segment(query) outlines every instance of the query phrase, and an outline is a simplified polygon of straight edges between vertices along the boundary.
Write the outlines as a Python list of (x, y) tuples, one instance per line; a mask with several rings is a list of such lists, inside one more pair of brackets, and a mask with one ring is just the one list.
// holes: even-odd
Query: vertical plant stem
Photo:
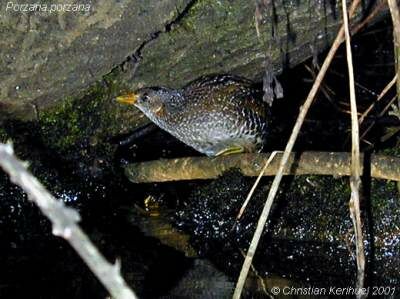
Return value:
[[(233, 298), (238, 299), (240, 298), (246, 279), (262, 233), (267, 221), (273, 201), (278, 191), (279, 186), (282, 179), (283, 173), (289, 159), (289, 157), (308, 111), (315, 98), (317, 92), (338, 48), (343, 41), (344, 37), (344, 26), (342, 25), (332, 46), (328, 54), (306, 99), (300, 110), (299, 114), (281, 160), (279, 168), (271, 186), (270, 190), (259, 220), (245, 259), (234, 291)], [(350, 10), (350, 15), (353, 15), (361, 0), (353, 0)]]
[[(364, 286), (365, 264), (365, 258), (360, 208), (360, 189), (361, 181), (360, 177), (361, 173), (359, 140), (359, 130), (357, 108), (355, 89), (354, 74), (349, 26), (346, 0), (342, 0), (343, 17), (345, 32), (346, 53), (347, 59), (349, 81), (350, 95), (351, 117), (352, 130), (351, 173), (350, 179), (351, 195), (349, 206), (350, 208), (350, 214), (353, 224), (355, 236), (356, 248), (357, 272), (357, 282), (356, 287), (359, 291)], [(357, 292), (356, 298), (363, 298), (364, 296), (362, 292)]]
[(394, 44), (395, 61), (397, 78), (397, 90), (398, 102), (398, 106), (400, 109), (400, 15), (399, 8), (397, 4), (396, 0), (388, 0), (388, 5), (391, 13), (393, 26)]

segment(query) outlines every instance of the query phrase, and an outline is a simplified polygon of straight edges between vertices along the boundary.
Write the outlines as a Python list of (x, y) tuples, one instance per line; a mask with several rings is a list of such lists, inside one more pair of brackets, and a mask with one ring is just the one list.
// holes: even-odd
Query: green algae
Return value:
[(116, 71), (104, 77), (102, 81), (98, 82), (87, 90), (81, 96), (73, 97), (68, 97), (63, 100), (61, 105), (48, 109), (39, 113), (39, 122), (42, 135), (50, 147), (63, 151), (67, 150), (86, 140), (93, 144), (97, 144), (99, 140), (104, 140), (108, 137), (128, 132), (131, 126), (134, 128), (146, 120), (135, 112), (134, 108), (128, 107), (124, 107), (118, 104), (114, 101), (115, 96), (127, 88), (118, 83)]
[(73, 164), (75, 168), (83, 170), (83, 175), (113, 171), (113, 160), (117, 145), (111, 142), (110, 138), (122, 134), (126, 134), (148, 121), (136, 108), (120, 105), (114, 100), (116, 96), (128, 88), (119, 80), (120, 70), (116, 69), (94, 85), (78, 96), (65, 98), (60, 105), (39, 112), (38, 117), (39, 130), (38, 135), (47, 148)]
[(81, 135), (81, 130), (78, 125), (79, 122), (77, 110), (74, 109), (74, 102), (72, 98), (68, 98), (63, 101), (61, 106), (54, 109), (50, 109), (42, 114), (40, 114), (39, 120), (42, 132), (44, 136), (51, 137), (50, 134), (54, 134), (49, 142), (51, 143), (52, 147), (63, 148), (71, 146), (77, 142)]

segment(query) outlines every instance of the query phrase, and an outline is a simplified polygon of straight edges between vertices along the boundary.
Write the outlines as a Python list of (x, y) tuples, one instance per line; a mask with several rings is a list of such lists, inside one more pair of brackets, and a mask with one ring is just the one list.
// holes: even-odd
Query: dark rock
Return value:
[[(262, 236), (253, 264), (260, 273), (281, 273), (302, 281), (310, 281), (316, 285), (345, 285), (355, 278), (355, 268), (353, 231), (348, 206), (350, 191), (348, 180), (344, 178), (336, 179), (329, 177), (301, 176), (293, 178), (286, 177), (272, 208), (268, 223)], [(192, 192), (185, 204), (177, 213), (177, 224), (192, 235), (192, 244), (201, 254), (209, 258), (219, 266), (230, 271), (239, 271), (243, 261), (240, 250), (245, 251), (249, 245), (270, 187), (271, 179), (263, 179), (248, 205), (241, 219), (236, 222), (236, 216), (254, 181), (234, 172), (230, 172)], [(364, 192), (362, 203), (362, 216), (364, 223), (364, 238), (369, 267), (367, 275), (373, 282), (385, 284), (399, 283), (396, 274), (400, 252), (398, 248), (399, 238), (398, 232), (399, 216), (394, 212), (399, 208), (398, 191), (394, 182), (373, 180), (370, 184), (370, 194)]]
[(8, 2), (3, 2), (0, 7), (2, 11), (0, 33), (2, 44), (0, 51), (1, 60), (0, 67), (2, 79), (0, 83), (0, 109), (20, 118), (35, 118), (34, 105), (40, 108), (56, 103), (68, 95), (75, 94), (80, 90), (95, 82), (125, 60), (129, 55), (133, 54), (152, 33), (164, 30), (166, 24), (174, 20), (190, 1), (186, 0), (149, 1), (125, 0), (114, 2), (95, 0), (78, 2), (86, 7), (78, 12), (66, 11), (36, 11), (32, 12), (16, 11), (18, 8), (7, 9)]
[(42, 11), (24, 12), (7, 9), (7, 2), (1, 3), (0, 36), (3, 45), (0, 49), (0, 72), (2, 79), (0, 83), (0, 117), (9, 116), (22, 119), (36, 119), (39, 112), (50, 106), (60, 106), (67, 96), (76, 95), (118, 66), (134, 65), (133, 69), (120, 73), (118, 82), (130, 82), (136, 69), (135, 80), (130, 88), (146, 85), (166, 85), (178, 87), (201, 75), (212, 73), (235, 73), (259, 80), (265, 71), (266, 57), (271, 63), (271, 70), (278, 72), (285, 67), (295, 65), (328, 45), (335, 34), (341, 18), (337, 16), (337, 6), (317, 1), (298, 2), (285, 0), (273, 2), (261, 12), (259, 30), (261, 37), (257, 37), (254, 21), (256, 3), (243, 0), (237, 1), (179, 0), (155, 1), (122, 0), (112, 4), (98, 0), (86, 0), (79, 3), (90, 8), (79, 12), (46, 12)]

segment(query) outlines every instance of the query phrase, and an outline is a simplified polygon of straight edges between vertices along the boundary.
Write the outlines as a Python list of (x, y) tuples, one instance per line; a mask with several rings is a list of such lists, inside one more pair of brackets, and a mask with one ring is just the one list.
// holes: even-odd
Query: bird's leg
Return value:
[(244, 148), (241, 146), (233, 146), (222, 150), (215, 155), (218, 156), (224, 156), (234, 154), (242, 153), (244, 152)]

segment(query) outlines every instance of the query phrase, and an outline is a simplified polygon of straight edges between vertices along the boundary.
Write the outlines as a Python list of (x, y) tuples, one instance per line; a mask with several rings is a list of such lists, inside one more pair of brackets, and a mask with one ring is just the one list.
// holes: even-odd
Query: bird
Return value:
[(254, 82), (243, 77), (223, 74), (203, 76), (189, 83), (179, 90), (166, 87), (144, 87), (116, 98), (119, 103), (134, 105), (144, 113), (155, 124), (195, 150), (208, 156), (216, 156), (247, 152), (260, 152), (264, 145), (269, 125), (269, 110), (261, 99), (262, 95), (260, 90), (256, 88)]

